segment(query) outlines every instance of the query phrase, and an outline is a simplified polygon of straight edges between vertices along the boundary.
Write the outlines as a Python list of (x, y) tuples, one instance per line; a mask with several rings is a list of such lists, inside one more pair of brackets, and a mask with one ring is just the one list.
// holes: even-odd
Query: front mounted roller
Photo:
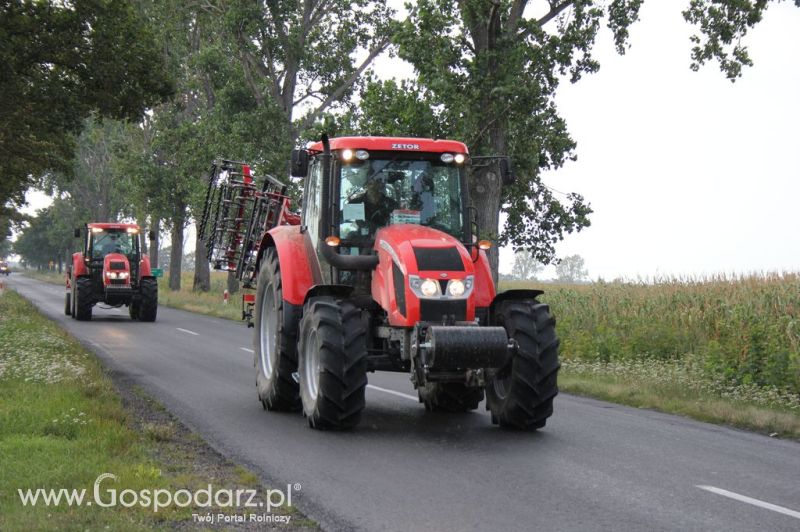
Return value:
[(299, 359), (300, 390), (304, 414), (313, 429), (350, 429), (359, 423), (365, 404), (365, 391), (367, 383), (367, 349), (366, 345), (367, 327), (360, 310), (349, 302), (326, 296), (310, 297), (306, 304), (300, 326)]
[(284, 302), (282, 298), (282, 282), (277, 255), (274, 248), (268, 248), (262, 261), (258, 277), (255, 309), (254, 362), (257, 371), (256, 382), (258, 397), (265, 409), (281, 411), (298, 411), (301, 407), (298, 383), (295, 377), (297, 370), (296, 332), (290, 330), (286, 327), (284, 317)]
[(553, 400), (557, 393), (557, 373), (560, 367), (558, 356), (559, 341), (555, 332), (555, 320), (550, 313), (549, 307), (534, 300), (508, 300), (500, 303), (495, 311), (494, 324), (504, 326), (509, 337), (517, 342), (518, 347), (516, 355), (488, 381), (486, 387), (487, 409), (491, 410), (493, 421), (503, 427), (522, 429), (536, 429), (544, 427), (547, 419), (553, 412)]

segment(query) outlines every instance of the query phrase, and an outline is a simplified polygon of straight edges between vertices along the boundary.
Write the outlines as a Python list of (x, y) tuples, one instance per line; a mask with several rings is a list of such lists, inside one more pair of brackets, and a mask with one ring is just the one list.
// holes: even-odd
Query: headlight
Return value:
[(463, 295), (465, 291), (465, 286), (462, 280), (454, 279), (449, 282), (447, 286), (447, 291), (450, 296), (459, 297)]
[(431, 279), (425, 279), (420, 286), (420, 290), (425, 297), (431, 297), (438, 294), (439, 290), (439, 284), (435, 280)]
[(462, 154), (458, 153), (460, 154), (455, 154), (454, 158), (454, 162), (457, 164), (463, 164), (466, 158), (464, 154)]
[(353, 157), (354, 154), (352, 149), (346, 149), (341, 152), (341, 159), (344, 161), (350, 161)]
[(443, 153), (440, 157), (441, 161), (447, 164), (453, 162), (454, 158), (453, 154), (447, 153)]
[(434, 279), (426, 278), (428, 279), (422, 279), (418, 276), (414, 275), (409, 275), (409, 284), (413, 292), (419, 297), (424, 297), (428, 298), (437, 296), (441, 294), (439, 283)]

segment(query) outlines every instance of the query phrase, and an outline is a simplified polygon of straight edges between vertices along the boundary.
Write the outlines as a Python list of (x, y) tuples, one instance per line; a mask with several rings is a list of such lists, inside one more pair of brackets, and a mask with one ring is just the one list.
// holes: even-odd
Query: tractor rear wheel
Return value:
[(150, 278), (145, 278), (140, 280), (140, 293), (141, 299), (138, 305), (138, 319), (143, 322), (155, 322), (158, 308), (158, 287), (156, 279)]
[(430, 411), (453, 412), (463, 412), (477, 409), (484, 396), (484, 392), (483, 388), (477, 387), (469, 387), (462, 383), (453, 383), (429, 382), (418, 389), (419, 400), (425, 405), (426, 410)]
[(305, 305), (300, 327), (299, 356), (300, 391), (304, 413), (311, 427), (319, 429), (346, 429), (354, 427), (359, 423), (365, 404), (365, 391), (367, 383), (367, 325), (363, 319), (361, 310), (348, 302), (327, 296), (311, 297)]
[(66, 292), (65, 297), (65, 315), (70, 316), (72, 313), (71, 296), (71, 292)]
[(80, 277), (75, 280), (75, 297), (73, 314), (76, 319), (80, 321), (86, 321), (91, 320), (92, 314), (92, 308), (94, 303), (93, 296), (92, 278), (88, 277)]
[(553, 398), (558, 394), (557, 373), (560, 367), (558, 356), (559, 341), (555, 331), (555, 320), (550, 313), (548, 305), (541, 304), (536, 301), (509, 300), (501, 302), (493, 317), (493, 322), (504, 327), (509, 337), (515, 339), (519, 350), (506, 366), (498, 370), (494, 377), (486, 383), (487, 409), (491, 410), (493, 421), (501, 426), (522, 429), (537, 429), (545, 426), (547, 418), (553, 414)]
[(282, 292), (282, 283), (278, 258), (274, 248), (268, 248), (262, 261), (258, 277), (255, 309), (254, 362), (257, 371), (256, 384), (259, 399), (265, 409), (281, 411), (298, 411), (301, 407), (298, 383), (295, 377), (298, 365), (297, 360), (296, 331), (291, 330), (285, 325)]

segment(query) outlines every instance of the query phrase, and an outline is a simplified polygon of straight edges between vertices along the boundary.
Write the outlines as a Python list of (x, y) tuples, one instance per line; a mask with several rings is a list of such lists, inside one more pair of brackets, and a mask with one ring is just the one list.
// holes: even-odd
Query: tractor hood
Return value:
[(397, 224), (380, 229), (376, 235), (375, 246), (379, 254), (386, 253), (393, 259), (404, 274), (435, 274), (438, 278), (445, 279), (451, 276), (462, 277), (473, 273), (473, 263), (462, 243), (454, 237), (437, 229), (419, 225), (405, 224)]
[[(390, 325), (402, 327), (413, 327), (418, 321), (441, 322), (446, 319), (458, 321), (469, 321), (474, 319), (475, 311), (474, 297), (471, 293), (475, 278), (475, 267), (465, 247), (453, 236), (435, 229), (419, 225), (397, 224), (380, 229), (377, 233), (375, 243), (379, 261), (372, 278), (372, 295), (387, 313)], [(460, 294), (452, 294), (449, 290), (452, 284), (461, 286)]]
[(125, 255), (118, 253), (109, 253), (104, 257), (103, 264), (103, 282), (104, 286), (129, 286), (131, 269), (128, 259)]

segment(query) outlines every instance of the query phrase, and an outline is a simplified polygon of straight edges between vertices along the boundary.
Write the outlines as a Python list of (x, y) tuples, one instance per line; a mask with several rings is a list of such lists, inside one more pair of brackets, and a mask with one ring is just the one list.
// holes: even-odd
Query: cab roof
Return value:
[(97, 228), (107, 230), (125, 230), (130, 228), (134, 229), (139, 230), (139, 226), (137, 224), (129, 223), (111, 223), (107, 222), (101, 223), (96, 222), (94, 223), (87, 223), (87, 226), (89, 229), (93, 228)]
[[(331, 150), (358, 149), (381, 151), (398, 151), (428, 153), (457, 153), (468, 154), (468, 150), (465, 144), (459, 141), (424, 138), (402, 137), (385, 137), (371, 136), (357, 137), (338, 137), (329, 139)], [(321, 142), (317, 142), (309, 146), (309, 150), (321, 152), (323, 147)]]

